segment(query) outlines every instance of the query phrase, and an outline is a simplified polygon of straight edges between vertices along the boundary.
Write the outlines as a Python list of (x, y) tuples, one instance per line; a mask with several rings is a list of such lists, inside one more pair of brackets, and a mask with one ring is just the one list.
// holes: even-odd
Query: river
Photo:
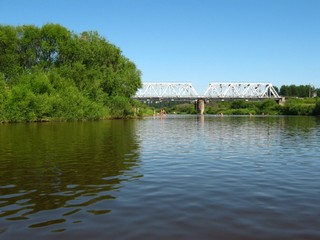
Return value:
[(141, 120), (117, 120), (86, 122), (7, 124), (0, 125), (0, 239), (229, 239), (320, 239), (320, 118), (310, 117), (260, 116), (199, 116), (169, 115), (165, 118), (152, 117)]

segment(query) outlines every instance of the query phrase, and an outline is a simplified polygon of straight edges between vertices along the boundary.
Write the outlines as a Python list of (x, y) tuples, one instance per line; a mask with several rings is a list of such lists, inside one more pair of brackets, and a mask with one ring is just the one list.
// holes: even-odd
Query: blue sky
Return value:
[(57, 23), (77, 33), (90, 30), (96, 31), (112, 43), (118, 46), (126, 57), (133, 61), (142, 72), (142, 81), (147, 82), (191, 82), (199, 93), (204, 92), (209, 82), (271, 82), (274, 86), (310, 84), (320, 89), (320, 0), (19, 0), (0, 0), (0, 24), (16, 25), (31, 24), (41, 26), (46, 23)]

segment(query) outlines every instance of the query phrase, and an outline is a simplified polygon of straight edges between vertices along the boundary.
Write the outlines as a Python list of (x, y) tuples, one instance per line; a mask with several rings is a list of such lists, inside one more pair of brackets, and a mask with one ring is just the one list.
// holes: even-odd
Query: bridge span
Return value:
[(196, 90), (191, 83), (167, 83), (147, 82), (143, 84), (142, 88), (138, 90), (136, 94), (133, 98), (144, 101), (195, 101), (200, 113), (203, 113), (204, 109), (204, 102), (207, 102), (211, 100), (218, 100), (222, 101), (242, 99), (245, 100), (254, 100), (273, 99), (280, 102), (282, 99), (274, 88), (271, 83), (227, 83), (223, 82), (217, 83), (210, 83), (209, 85), (203, 94), (198, 94)]

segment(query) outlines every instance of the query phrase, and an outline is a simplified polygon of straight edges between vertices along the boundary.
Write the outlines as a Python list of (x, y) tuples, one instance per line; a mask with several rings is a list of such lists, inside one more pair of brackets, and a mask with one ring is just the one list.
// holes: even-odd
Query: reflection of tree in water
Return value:
[(285, 117), (281, 118), (281, 125), (289, 134), (292, 133), (304, 132), (307, 133), (314, 130), (316, 127), (316, 125), (319, 125), (319, 119), (315, 117), (297, 116), (293, 116), (295, 117), (287, 116), (289, 117)]
[(135, 133), (135, 121), (112, 121), (76, 123), (21, 124), (1, 126), (0, 145), (0, 186), (1, 190), (0, 203), (2, 210), (0, 217), (13, 220), (25, 219), (41, 211), (66, 208), (63, 216), (68, 216), (84, 209), (88, 212), (94, 214), (103, 214), (109, 212), (109, 208), (97, 209), (86, 208), (89, 206), (94, 207), (95, 204), (105, 200), (114, 198), (111, 191), (121, 188), (121, 182), (139, 177), (133, 169), (138, 166), (139, 152), (139, 145)]

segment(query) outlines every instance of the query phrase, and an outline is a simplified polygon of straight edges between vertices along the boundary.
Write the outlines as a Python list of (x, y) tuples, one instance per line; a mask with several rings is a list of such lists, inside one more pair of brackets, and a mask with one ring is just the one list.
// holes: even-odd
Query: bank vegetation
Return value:
[(100, 119), (114, 117), (128, 117), (142, 114), (143, 106), (138, 102), (130, 99), (141, 86), (141, 73), (137, 68), (134, 63), (124, 56), (118, 47), (110, 43), (96, 32), (88, 31), (77, 34), (58, 24), (47, 24), (40, 27), (30, 25), (16, 26), (0, 25), (0, 122), (51, 121)]
[[(205, 109), (204, 114), (213, 114), (236, 115), (291, 115), (314, 116), (320, 116), (320, 98), (303, 98), (291, 97), (286, 99), (285, 103), (281, 104), (272, 99), (259, 101), (247, 101), (243, 100), (225, 101), (215, 101), (209, 102), (205, 104)], [(165, 109), (167, 113), (176, 114), (197, 114), (196, 110), (193, 103), (178, 103), (171, 102), (167, 103), (163, 102), (164, 103), (156, 103), (152, 105), (156, 112), (160, 109)]]

